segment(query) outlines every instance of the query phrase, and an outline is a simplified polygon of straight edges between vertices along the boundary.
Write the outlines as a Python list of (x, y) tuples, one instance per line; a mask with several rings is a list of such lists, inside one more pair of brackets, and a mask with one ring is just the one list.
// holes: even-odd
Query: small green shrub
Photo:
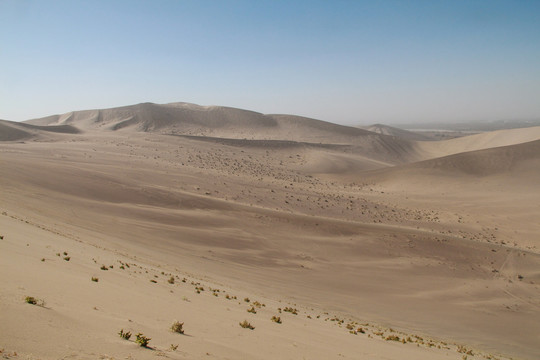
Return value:
[(98, 282), (99, 280), (100, 279), (96, 277), (92, 277), (91, 280), (94, 282)]
[(289, 312), (294, 315), (297, 315), (298, 313), (298, 309), (290, 307), (286, 307), (282, 310), (285, 312)]
[(25, 298), (25, 302), (29, 304), (44, 307), (45, 305), (45, 301), (41, 299), (38, 299), (34, 297), (30, 296), (26, 296)]
[(179, 321), (176, 321), (172, 324), (171, 329), (174, 333), (184, 334), (183, 325), (184, 325), (183, 321), (181, 324)]
[(126, 340), (129, 340), (130, 339), (132, 334), (128, 331), (129, 332), (124, 332), (123, 329), (121, 329), (118, 334), (119, 334), (119, 336)]
[(135, 342), (140, 345), (138, 346), (144, 347), (148, 347), (148, 343), (149, 343), (151, 339), (147, 337), (140, 333), (138, 333), (137, 335), (136, 333), (136, 338)]
[(70, 257), (69, 256), (65, 256), (63, 259), (66, 261), (70, 261)]
[(247, 320), (243, 320), (245, 321), (239, 323), (239, 324), (242, 328), (246, 328), (252, 330), (253, 330), (256, 328), (250, 324)]
[(103, 264), (100, 268), (101, 270), (108, 271), (108, 267), (107, 267), (104, 265)]

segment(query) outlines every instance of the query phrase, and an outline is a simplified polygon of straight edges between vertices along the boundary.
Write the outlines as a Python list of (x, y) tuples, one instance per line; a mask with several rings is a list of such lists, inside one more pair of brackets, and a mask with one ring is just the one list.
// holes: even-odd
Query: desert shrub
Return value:
[(281, 324), (282, 323), (281, 318), (276, 316), (272, 316), (271, 320), (274, 322), (279, 323), (277, 324)]
[(254, 307), (253, 306), (247, 310), (247, 312), (255, 314), (257, 313)]
[(177, 343), (176, 345), (172, 344), (171, 343), (169, 350), (171, 351), (175, 351), (177, 350), (179, 345)]
[(34, 297), (30, 296), (26, 296), (25, 298), (25, 302), (29, 304), (44, 307), (45, 305), (45, 301), (41, 299), (38, 299)]
[(473, 351), (468, 349), (464, 346), (462, 345), (458, 345), (457, 351), (460, 353), (465, 353), (463, 354), (474, 356), (474, 355)]
[(398, 336), (394, 335), (390, 335), (385, 338), (386, 341), (400, 341), (400, 338)]
[(174, 284), (175, 282), (175, 280), (173, 276), (172, 276), (168, 279), (168, 283), (170, 284)]
[(103, 265), (99, 268), (102, 270), (107, 271), (108, 269), (109, 268), (104, 265)]
[(70, 261), (70, 257), (69, 256), (65, 256), (63, 259), (66, 261)]
[(245, 299), (244, 297), (244, 301), (248, 303), (250, 302), (250, 299), (246, 297)]
[(183, 322), (181, 323), (177, 321), (176, 321), (172, 324), (171, 329), (174, 333), (184, 334), (183, 326), (184, 324)]
[(246, 328), (252, 330), (254, 330), (255, 327), (250, 324), (247, 320), (243, 320), (245, 321), (239, 323), (239, 324), (242, 328)]
[(285, 307), (282, 311), (289, 312), (292, 314), (296, 315), (298, 314), (298, 310), (295, 308), (289, 307)]
[(96, 277), (92, 277), (91, 280), (94, 282), (98, 282), (99, 280), (100, 279)]
[(148, 347), (148, 343), (149, 343), (151, 339), (147, 337), (140, 333), (136, 334), (136, 338), (135, 342), (140, 346), (143, 347)]
[(121, 329), (118, 334), (121, 337), (126, 340), (129, 340), (132, 334), (128, 331), (126, 332), (125, 333), (123, 329)]

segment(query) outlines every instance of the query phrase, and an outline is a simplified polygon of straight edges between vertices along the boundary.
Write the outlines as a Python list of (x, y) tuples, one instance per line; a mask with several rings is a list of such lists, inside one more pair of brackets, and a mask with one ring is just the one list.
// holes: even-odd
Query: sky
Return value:
[(77, 110), (115, 107), (145, 102), (161, 103), (178, 102), (237, 107), (264, 113), (296, 114), (342, 124), (434, 122), (540, 119), (540, 1), (454, 0), (307, 1), (147, 0), (0, 0), (0, 119), (19, 121)]

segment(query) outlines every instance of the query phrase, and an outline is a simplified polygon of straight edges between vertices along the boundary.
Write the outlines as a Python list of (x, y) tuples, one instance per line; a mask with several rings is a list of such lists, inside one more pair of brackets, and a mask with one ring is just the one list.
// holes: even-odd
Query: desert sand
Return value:
[[(180, 103), (161, 105), (148, 103), (112, 109), (81, 111), (18, 123), (0, 120), (0, 288), (0, 352), (6, 359), (148, 359), (158, 357), (179, 359), (539, 359), (540, 348), (540, 128), (502, 130), (441, 141), (421, 141), (289, 115), (266, 115), (238, 109)], [(151, 339), (146, 349), (134, 343), (137, 332)], [(170, 331), (175, 320), (183, 323), (184, 335)], [(120, 330), (133, 333), (128, 341), (117, 335)], [(238, 325), (245, 320), (255, 327), (251, 330)], [(37, 300), (35, 305), (25, 302), (29, 295)]]

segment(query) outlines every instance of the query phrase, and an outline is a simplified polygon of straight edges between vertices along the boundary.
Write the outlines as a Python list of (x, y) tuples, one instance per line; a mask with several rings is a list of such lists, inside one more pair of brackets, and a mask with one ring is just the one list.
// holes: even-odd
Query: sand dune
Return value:
[(265, 115), (256, 112), (220, 106), (202, 106), (185, 103), (160, 104), (144, 103), (131, 106), (101, 110), (95, 110), (77, 111), (28, 121), (27, 123), (37, 125), (57, 125), (70, 124), (86, 131), (99, 129), (112, 131), (125, 130), (174, 134), (221, 137), (240, 139), (281, 140), (316, 142), (320, 141), (338, 143), (344, 139), (350, 140), (370, 133), (362, 130), (329, 123), (317, 120), (287, 115)]
[(540, 140), (536, 140), (515, 145), (501, 146), (480, 150), (463, 152), (438, 158), (428, 160), (405, 165), (389, 169), (384, 169), (375, 173), (381, 176), (375, 181), (382, 181), (381, 177), (407, 179), (410, 177), (398, 175), (412, 172), (422, 171), (426, 175), (438, 176), (451, 178), (454, 177), (458, 178), (462, 175), (481, 177), (496, 175), (505, 175), (511, 177), (515, 176), (515, 180), (526, 179), (533, 179), (540, 174)]
[(531, 127), (527, 128), (500, 130), (473, 135), (448, 140), (432, 142), (423, 142), (419, 143), (420, 149), (430, 158), (440, 157), (453, 154), (504, 146), (513, 145), (540, 139), (540, 127)]
[[(398, 164), (418, 160), (425, 157), (419, 151), (416, 143), (351, 127), (334, 124), (314, 119), (290, 115), (265, 115), (251, 111), (218, 106), (202, 106), (185, 103), (176, 103), (161, 105), (149, 103), (102, 110), (79, 111), (27, 121), (28, 124), (41, 125), (71, 125), (84, 131), (113, 131), (153, 133), (244, 140), (286, 141), (303, 143), (337, 145), (349, 145), (354, 148), (353, 152), (360, 153), (365, 157), (372, 159), (370, 169), (380, 162), (387, 164)], [(269, 142), (260, 143), (272, 146)]]
[(375, 124), (370, 126), (364, 127), (359, 127), (371, 132), (392, 136), (398, 137), (404, 139), (414, 141), (427, 141), (432, 139), (425, 135), (402, 129), (386, 125), (380, 124)]
[[(20, 123), (0, 122), (0, 192), (0, 272), (3, 278), (0, 294), (0, 352), (6, 358), (50, 359), (67, 358), (167, 358), (400, 359), (538, 359), (540, 326), (540, 251), (538, 215), (539, 140), (529, 141), (537, 130), (501, 132), (436, 143), (411, 141), (289, 115), (264, 115), (242, 110), (178, 103), (165, 105), (145, 104), (122, 108), (77, 112)], [(150, 349), (140, 348), (133, 342), (137, 331), (151, 338)], [(175, 319), (185, 323), (185, 335), (172, 333), (169, 328)], [(44, 308), (25, 303), (26, 295), (46, 300)], [(117, 335), (120, 329), (134, 333), (128, 342)], [(247, 319), (256, 329), (248, 331), (238, 324)], [(271, 320), (279, 315), (281, 324)]]
[(51, 126), (40, 126), (22, 123), (0, 120), (0, 141), (15, 141), (34, 138), (44, 134), (51, 133), (74, 134), (80, 133), (77, 129), (69, 125)]

